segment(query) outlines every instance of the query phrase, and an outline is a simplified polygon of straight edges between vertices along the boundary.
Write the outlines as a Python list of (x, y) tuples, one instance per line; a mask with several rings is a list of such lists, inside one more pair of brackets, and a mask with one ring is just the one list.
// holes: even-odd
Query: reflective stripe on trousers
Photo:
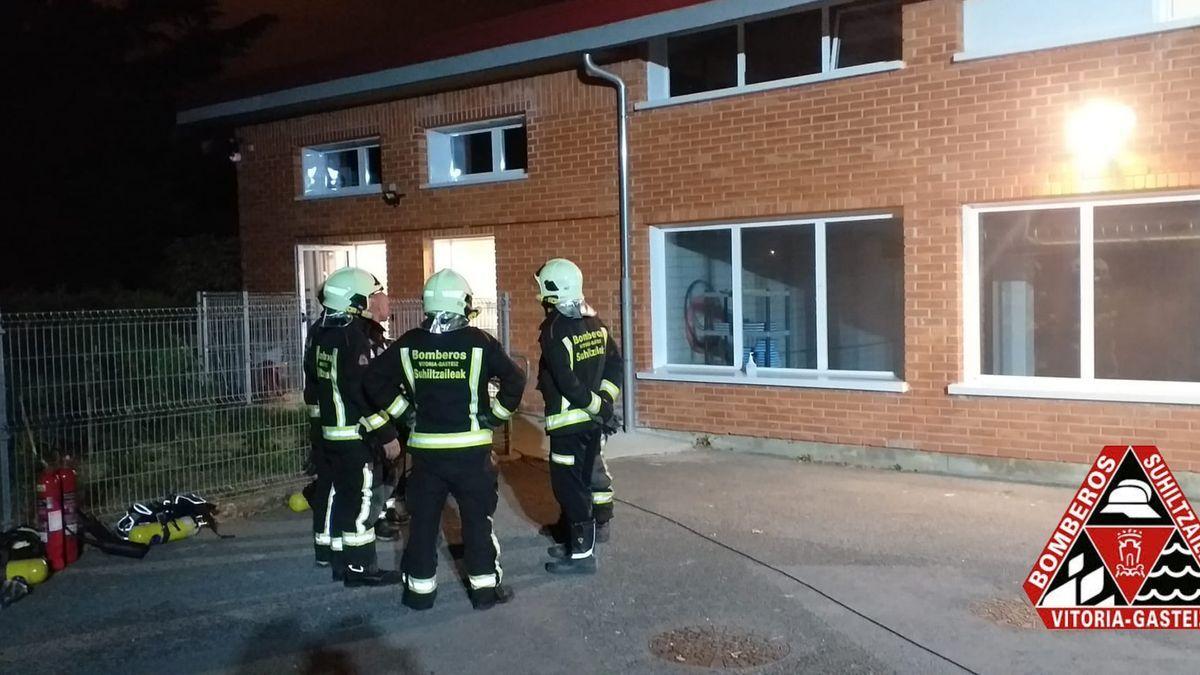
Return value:
[(406, 574), (405, 579), (406, 586), (411, 592), (419, 594), (429, 594), (435, 592), (437, 588), (437, 582), (435, 577), (424, 579), (417, 578)]
[(342, 533), (342, 538), (344, 546), (364, 546), (375, 542), (375, 535), (372, 522), (369, 528), (367, 522), (371, 514), (373, 478), (373, 474), (369, 464), (363, 464), (362, 473), (361, 503), (360, 510), (355, 520), (355, 531)]

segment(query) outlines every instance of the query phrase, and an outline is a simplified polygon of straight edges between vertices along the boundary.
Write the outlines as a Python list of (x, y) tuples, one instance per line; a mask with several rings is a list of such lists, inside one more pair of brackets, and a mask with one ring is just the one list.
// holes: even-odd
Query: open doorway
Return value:
[(345, 245), (297, 245), (297, 286), (304, 303), (304, 324), (309, 324), (320, 312), (320, 304), (318, 298), (318, 292), (325, 279), (334, 271), (344, 266), (358, 266), (370, 272), (386, 285), (387, 277), (386, 245), (380, 241)]
[(466, 278), (477, 300), (494, 302), (497, 296), (495, 237), (453, 238), (433, 239), (431, 250), (431, 269), (426, 271), (430, 274), (445, 269), (452, 269)]

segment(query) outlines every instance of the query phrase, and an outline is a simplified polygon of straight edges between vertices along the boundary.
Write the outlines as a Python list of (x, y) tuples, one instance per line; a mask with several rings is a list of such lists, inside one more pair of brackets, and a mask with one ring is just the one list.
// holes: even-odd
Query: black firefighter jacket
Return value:
[[(451, 451), (492, 445), (492, 429), (510, 418), (519, 405), (525, 386), (525, 377), (495, 338), (482, 330), (470, 326), (436, 335), (421, 327), (408, 331), (384, 351), (369, 367), (365, 381), (366, 397), (394, 418), (403, 413), (411, 402), (416, 417), (406, 446), (413, 452)], [(499, 391), (495, 400), (489, 395), (488, 383), (494, 378), (499, 380)]]
[(304, 396), (311, 419), (319, 425), (321, 436), (327, 441), (355, 441), (368, 438), (375, 444), (384, 444), (396, 438), (396, 429), (388, 423), (389, 414), (370, 404), (364, 395), (363, 380), (365, 372), (382, 345), (382, 329), (377, 323), (361, 317), (346, 317), (346, 323), (335, 323), (336, 319), (318, 321), (310, 328), (304, 362), (305, 381)]
[(549, 435), (565, 435), (595, 429), (604, 406), (610, 409), (606, 413), (611, 414), (611, 406), (619, 394), (622, 381), (622, 360), (616, 345), (604, 323), (597, 317), (570, 318), (556, 311), (551, 311), (541, 326), (538, 388), (545, 398), (546, 430)]

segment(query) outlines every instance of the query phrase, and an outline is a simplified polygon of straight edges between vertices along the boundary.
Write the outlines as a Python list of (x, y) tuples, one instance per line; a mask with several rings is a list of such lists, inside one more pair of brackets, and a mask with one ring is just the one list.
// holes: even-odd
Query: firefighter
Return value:
[(387, 316), (387, 298), (379, 281), (368, 271), (348, 266), (333, 272), (326, 280), (319, 296), (325, 312), (311, 328), (305, 358), (305, 400), (309, 408), (316, 449), (317, 484), (312, 501), (317, 565), (332, 567), (332, 577), (348, 587), (390, 585), (401, 581), (398, 573), (379, 569), (376, 562), (374, 521), (378, 513), (373, 497), (378, 480), (378, 447), (390, 462), (399, 456), (401, 449), (391, 420), (406, 413), (407, 401), (401, 401), (385, 410), (369, 407), (363, 393), (363, 376), (379, 345), (373, 338), (382, 334), (375, 316)]
[[(471, 290), (464, 277), (446, 268), (429, 277), (423, 292), (424, 320), (420, 326), (402, 335), (369, 367), (365, 381), (367, 397), (378, 406), (409, 396), (416, 414), (407, 450), (414, 463), (406, 485), (406, 501), (410, 517), (410, 529), (401, 564), (405, 583), (402, 602), (411, 609), (431, 609), (436, 598), (436, 547), (446, 495), (453, 495), (460, 512), (471, 603), (482, 611), (512, 598), (512, 591), (503, 585), (498, 546), (492, 519), (498, 500), (497, 473), (491, 457), (492, 431), (510, 418), (521, 401), (526, 379), (493, 336), (468, 324), (475, 315)], [(491, 400), (487, 385), (492, 378), (499, 379), (499, 394)]]
[(604, 436), (616, 430), (614, 403), (620, 392), (622, 365), (621, 356), (608, 329), (584, 299), (582, 271), (571, 261), (558, 258), (547, 261), (537, 273), (538, 295), (547, 316), (541, 326), (538, 386), (545, 400), (546, 431), (550, 438), (551, 483), (566, 529), (565, 545), (549, 548), (549, 554), (556, 559), (544, 565), (550, 573), (585, 574), (596, 572), (595, 546), (598, 519), (607, 524), (612, 514), (612, 484), (601, 454)]

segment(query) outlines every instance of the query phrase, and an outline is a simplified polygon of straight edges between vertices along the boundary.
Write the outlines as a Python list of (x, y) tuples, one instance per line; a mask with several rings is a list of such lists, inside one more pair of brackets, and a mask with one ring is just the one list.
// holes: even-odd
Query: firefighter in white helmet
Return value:
[(546, 262), (537, 272), (538, 296), (546, 314), (540, 333), (541, 354), (537, 385), (545, 400), (546, 431), (550, 438), (551, 485), (562, 512), (560, 520), (564, 544), (548, 549), (553, 560), (545, 565), (550, 573), (585, 574), (596, 571), (595, 544), (598, 538), (605, 539), (612, 513), (613, 488), (601, 454), (604, 437), (617, 429), (614, 406), (621, 387), (622, 358), (610, 331), (584, 299), (582, 273), (576, 264), (557, 257)]
[[(502, 581), (498, 544), (491, 522), (498, 500), (497, 474), (491, 455), (493, 430), (512, 417), (524, 393), (525, 377), (495, 338), (468, 323), (476, 314), (472, 292), (464, 277), (447, 268), (434, 274), (426, 283), (423, 294), (424, 322), (400, 337), (368, 369), (365, 386), (369, 400), (388, 409), (410, 406), (415, 410), (414, 424), (407, 445), (414, 466), (407, 482), (406, 501), (410, 517), (410, 529), (401, 564), (405, 586), (402, 603), (414, 609), (432, 608), (436, 597), (437, 544), (446, 496), (453, 495), (460, 511), (470, 598), (475, 609), (488, 609), (513, 597)], [(497, 378), (500, 391), (495, 399), (490, 398), (488, 382)]]
[(333, 577), (349, 587), (398, 584), (398, 573), (377, 569), (374, 524), (377, 513), (371, 494), (378, 481), (377, 447), (392, 461), (401, 453), (392, 419), (402, 417), (403, 409), (382, 410), (368, 404), (363, 392), (363, 375), (380, 346), (376, 336), (383, 334), (376, 317), (386, 315), (388, 302), (382, 284), (370, 272), (349, 266), (333, 272), (326, 280), (319, 295), (325, 312), (310, 330), (304, 361), (305, 381), (304, 396), (312, 422), (317, 478), (312, 500), (317, 566), (332, 566)]

